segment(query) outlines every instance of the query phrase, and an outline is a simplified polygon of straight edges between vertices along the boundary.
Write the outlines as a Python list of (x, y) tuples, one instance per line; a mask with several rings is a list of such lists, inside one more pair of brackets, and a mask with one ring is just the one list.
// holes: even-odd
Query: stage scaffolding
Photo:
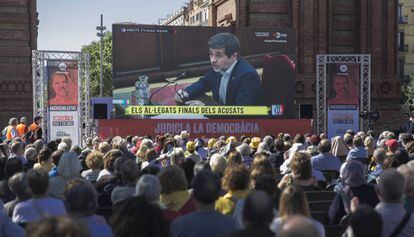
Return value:
[[(359, 87), (360, 91), (359, 112), (365, 111), (370, 112), (370, 95), (371, 73), (371, 55), (367, 54), (319, 54), (316, 58), (317, 63), (316, 67), (317, 93), (316, 103), (317, 111), (317, 117), (316, 130), (318, 134), (327, 132), (327, 94), (326, 90), (327, 82), (327, 64), (360, 64), (360, 83)], [(360, 117), (360, 130), (367, 131), (369, 128), (370, 122), (368, 117)]]
[(50, 60), (63, 62), (68, 61), (72, 62), (77, 60), (78, 64), (78, 98), (79, 104), (78, 113), (80, 121), (80, 144), (85, 143), (85, 138), (92, 135), (93, 125), (90, 104), (90, 68), (89, 61), (90, 57), (87, 53), (67, 51), (43, 51), (33, 50), (32, 55), (33, 90), (33, 116), (40, 115), (43, 117), (42, 127), (45, 141), (49, 141), (47, 124), (48, 124), (48, 76), (46, 71), (47, 63)]

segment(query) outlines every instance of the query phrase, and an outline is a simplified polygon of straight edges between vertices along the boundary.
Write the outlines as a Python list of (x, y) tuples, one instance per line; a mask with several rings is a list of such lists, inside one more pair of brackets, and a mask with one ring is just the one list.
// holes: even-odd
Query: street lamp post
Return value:
[(103, 24), (103, 14), (101, 14), (100, 17), (100, 26), (98, 26), (97, 25), (96, 30), (100, 31), (97, 34), (98, 37), (100, 37), (100, 97), (103, 97), (103, 42), (104, 32), (106, 29), (105, 25), (104, 27)]

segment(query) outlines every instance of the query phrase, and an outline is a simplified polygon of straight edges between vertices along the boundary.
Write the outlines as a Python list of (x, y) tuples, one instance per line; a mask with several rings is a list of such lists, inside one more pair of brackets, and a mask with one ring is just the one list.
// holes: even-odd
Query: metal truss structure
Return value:
[(81, 128), (80, 130), (81, 142), (84, 142), (85, 138), (92, 135), (92, 125), (90, 103), (90, 75), (89, 54), (80, 52), (62, 51), (41, 51), (33, 50), (32, 55), (33, 90), (33, 116), (41, 115), (43, 118), (42, 128), (44, 132), (44, 137), (48, 142), (48, 131), (47, 127), (48, 122), (48, 118), (47, 114), (48, 110), (48, 86), (47, 63), (49, 60), (65, 62), (66, 61), (78, 61), (78, 95), (79, 107), (78, 111), (79, 115)]
[[(327, 82), (327, 64), (360, 64), (360, 95), (359, 108), (360, 112), (365, 111), (370, 112), (370, 95), (371, 73), (371, 55), (367, 54), (317, 54), (316, 76), (317, 84), (316, 90), (317, 92), (317, 99), (316, 103), (317, 111), (317, 117), (316, 130), (318, 134), (327, 132), (327, 94), (326, 90)], [(368, 117), (360, 118), (360, 130), (367, 131), (369, 128), (370, 122)]]

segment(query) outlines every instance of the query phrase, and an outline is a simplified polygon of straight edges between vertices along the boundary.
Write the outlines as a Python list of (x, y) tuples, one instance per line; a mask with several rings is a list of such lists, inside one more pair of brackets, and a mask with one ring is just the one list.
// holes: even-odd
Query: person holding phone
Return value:
[(332, 203), (329, 209), (330, 224), (339, 224), (344, 217), (351, 213), (351, 201), (354, 197), (358, 198), (360, 204), (364, 204), (370, 206), (374, 208), (379, 202), (375, 188), (375, 186), (367, 183), (365, 176), (365, 169), (361, 162), (354, 160), (350, 160), (346, 165), (341, 174), (341, 188), (334, 198)]

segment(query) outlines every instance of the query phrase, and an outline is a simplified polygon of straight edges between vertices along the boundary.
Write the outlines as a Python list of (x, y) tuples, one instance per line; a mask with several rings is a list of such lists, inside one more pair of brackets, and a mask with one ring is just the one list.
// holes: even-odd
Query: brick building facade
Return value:
[(170, 15), (163, 19), (159, 19), (159, 25), (165, 25), (180, 26), (184, 26), (188, 25), (188, 7), (181, 7), (178, 11)]
[(32, 93), (32, 75), (31, 50), (37, 49), (37, 33), (38, 17), (36, 9), (36, 0), (1, 0), (0, 3), (0, 126), (5, 127), (10, 117), (23, 116), (32, 117), (33, 106)]
[(188, 13), (189, 17), (188, 18), (188, 25), (191, 26), (207, 26), (208, 24), (208, 10), (209, 0), (191, 0), (188, 4)]
[(313, 117), (316, 118), (316, 84), (316, 61), (316, 54), (340, 54), (344, 53), (355, 54), (371, 54), (371, 109), (376, 109), (380, 114), (381, 119), (373, 126), (378, 129), (390, 129), (397, 128), (401, 122), (400, 101), (400, 92), (401, 84), (397, 74), (397, 14), (398, 0), (381, 0), (377, 1), (361, 0), (212, 0), (209, 7), (209, 26), (245, 26), (292, 27), (295, 33), (297, 45), (296, 50), (297, 80), (296, 85), (296, 102), (298, 112), (300, 104), (313, 104)]

